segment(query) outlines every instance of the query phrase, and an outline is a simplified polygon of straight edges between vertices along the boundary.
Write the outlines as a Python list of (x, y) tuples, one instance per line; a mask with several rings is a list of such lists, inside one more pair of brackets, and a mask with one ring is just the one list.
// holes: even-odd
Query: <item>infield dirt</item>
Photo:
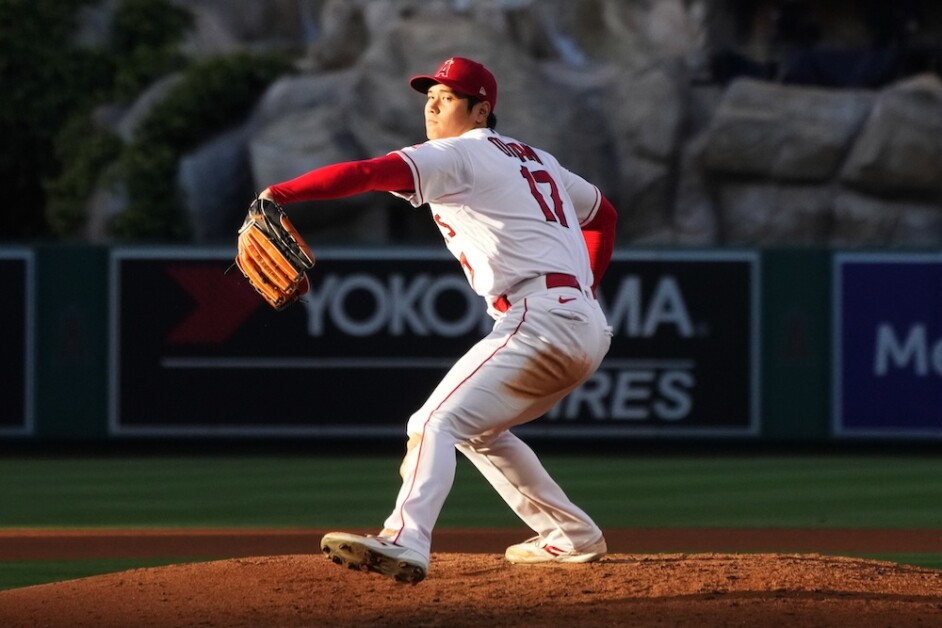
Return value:
[[(129, 571), (0, 592), (0, 626), (478, 626), (822, 626), (901, 627), (942, 625), (942, 571), (817, 553), (612, 553), (597, 564), (518, 566), (507, 564), (499, 553), (464, 553), (440, 551), (433, 553), (428, 579), (415, 586), (398, 584), (376, 575), (342, 569), (316, 553), (253, 556)], [(505, 530), (490, 538), (482, 531), (463, 540), (489, 545), (508, 536)], [(911, 542), (933, 545), (942, 536), (937, 531), (917, 531)], [(625, 541), (612, 531), (609, 548), (621, 551)], [(131, 532), (118, 534), (115, 538), (133, 538)], [(728, 546), (737, 548), (734, 536)]]

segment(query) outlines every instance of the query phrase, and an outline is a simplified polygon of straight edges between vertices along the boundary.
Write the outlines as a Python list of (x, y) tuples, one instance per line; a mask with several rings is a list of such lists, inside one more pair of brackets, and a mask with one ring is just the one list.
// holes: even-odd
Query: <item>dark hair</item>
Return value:
[[(474, 106), (482, 101), (482, 100), (474, 96), (469, 95), (464, 97), (466, 97), (468, 101), (468, 112), (471, 112)], [(497, 124), (496, 116), (493, 112), (489, 112), (487, 120), (487, 127), (491, 129), (495, 129)]]

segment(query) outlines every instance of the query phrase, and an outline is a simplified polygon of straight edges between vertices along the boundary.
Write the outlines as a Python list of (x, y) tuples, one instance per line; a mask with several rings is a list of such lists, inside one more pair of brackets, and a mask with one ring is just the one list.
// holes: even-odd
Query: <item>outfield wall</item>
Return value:
[[(0, 353), (0, 439), (111, 441), (129, 439), (246, 438), (401, 437), (404, 422), (457, 356), (491, 325), (480, 300), (470, 292), (458, 266), (440, 248), (320, 250), (310, 293), (303, 301), (280, 313), (267, 308), (230, 265), (234, 251), (226, 248), (41, 246), (0, 249), (0, 272), (9, 296), (0, 306), (6, 340)], [(939, 439), (942, 426), (942, 255), (841, 252), (814, 250), (625, 250), (617, 251), (598, 295), (614, 330), (612, 350), (596, 375), (540, 420), (520, 429), (522, 433), (554, 439), (699, 439), (815, 442), (869, 439)], [(295, 391), (275, 397), (274, 390)]]

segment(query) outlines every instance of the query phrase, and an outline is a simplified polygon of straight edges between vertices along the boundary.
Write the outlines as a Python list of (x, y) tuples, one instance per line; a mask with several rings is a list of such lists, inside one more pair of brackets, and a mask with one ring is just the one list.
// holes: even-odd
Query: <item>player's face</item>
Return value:
[[(468, 108), (468, 100), (442, 84), (434, 84), (428, 89), (425, 110), (425, 118), (426, 130), (428, 139), (439, 139), (459, 136), (467, 131), (480, 126), (482, 108), (486, 103), (477, 103), (469, 113)], [(486, 121), (487, 114), (482, 117)]]

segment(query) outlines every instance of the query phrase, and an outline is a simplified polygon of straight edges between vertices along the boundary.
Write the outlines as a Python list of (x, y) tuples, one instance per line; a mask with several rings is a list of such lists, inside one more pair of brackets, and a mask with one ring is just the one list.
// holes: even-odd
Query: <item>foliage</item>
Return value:
[(81, 113), (72, 117), (61, 130), (55, 142), (57, 159), (63, 166), (59, 176), (47, 186), (48, 198), (46, 215), (51, 233), (61, 236), (68, 236), (80, 230), (86, 218), (86, 201), (90, 196), (99, 180), (101, 172), (121, 154), (122, 142), (116, 135), (95, 126), (88, 115)]
[(238, 54), (211, 59), (192, 65), (167, 97), (153, 109), (137, 130), (132, 143), (122, 157), (123, 172), (131, 199), (128, 208), (115, 220), (113, 234), (124, 238), (181, 240), (189, 235), (188, 224), (179, 209), (181, 205), (176, 182), (177, 165), (180, 157), (206, 139), (237, 123), (255, 103), (263, 88), (274, 78), (291, 70), (288, 63), (280, 57)]
[(111, 51), (116, 61), (114, 80), (114, 95), (117, 100), (124, 101), (132, 98), (155, 80), (185, 66), (186, 58), (178, 49), (178, 43), (193, 25), (193, 15), (165, 0), (123, 0), (116, 9), (111, 28)]
[(134, 139), (136, 143), (147, 145), (164, 143), (181, 151), (191, 149), (204, 139), (230, 127), (241, 119), (256, 101), (265, 87), (276, 77), (290, 71), (290, 66), (282, 57), (264, 55), (256, 56), (243, 53), (209, 59), (194, 65), (185, 72), (182, 79), (167, 98), (155, 107), (151, 115), (143, 122)]
[(193, 22), (192, 14), (164, 0), (123, 0), (115, 7), (107, 49), (95, 51), (78, 50), (83, 54), (93, 56), (99, 61), (100, 75), (92, 83), (98, 88), (86, 101), (74, 103), (66, 124), (55, 136), (53, 150), (59, 170), (55, 175), (46, 177), (46, 219), (49, 232), (61, 238), (79, 233), (86, 217), (86, 205), (102, 172), (120, 153), (120, 142), (116, 136), (91, 124), (90, 111), (92, 106), (111, 100), (122, 102), (131, 100), (156, 79), (185, 66), (185, 59), (177, 45)]
[[(108, 86), (109, 64), (102, 55), (75, 47), (70, 39), (75, 27), (74, 17), (79, 8), (91, 0), (0, 0), (0, 14), (3, 18), (0, 28), (0, 92), (4, 101), (0, 111), (0, 135), (3, 139), (0, 155), (0, 181), (11, 202), (5, 203), (4, 215), (0, 219), (2, 237), (34, 237), (45, 233), (43, 179), (55, 171), (57, 164), (53, 147), (54, 140), (63, 121), (69, 119), (71, 112), (87, 108), (102, 97)], [(34, 207), (37, 211), (23, 212), (22, 207)]]
[[(10, 139), (0, 154), (6, 186), (19, 200), (46, 211), (34, 211), (35, 223), (28, 228), (11, 221), (14, 236), (49, 234), (65, 238), (81, 232), (89, 198), (106, 167), (117, 164), (117, 174), (126, 184), (130, 204), (111, 226), (114, 236), (130, 239), (179, 240), (189, 237), (189, 223), (183, 215), (176, 180), (179, 158), (207, 138), (239, 122), (271, 79), (290, 70), (288, 62), (280, 57), (239, 54), (190, 63), (179, 49), (179, 43), (194, 21), (191, 13), (167, 0), (120, 0), (114, 10), (108, 46), (102, 50), (77, 49), (70, 41), (77, 11), (92, 0), (57, 2), (53, 0), (0, 0), (0, 13), (9, 8), (11, 18), (23, 25), (19, 32), (0, 30), (0, 86), (8, 102), (0, 111), (0, 130)], [(182, 79), (161, 104), (156, 105), (125, 147), (115, 135), (92, 125), (92, 108), (108, 102), (129, 103), (157, 79), (181, 71)], [(33, 63), (13, 65), (12, 58), (30, 59)]]
[(129, 203), (122, 213), (117, 216), (112, 226), (112, 232), (119, 237), (129, 239), (169, 240), (184, 240), (190, 235), (187, 221), (180, 210), (181, 203), (175, 182), (177, 155), (171, 147), (159, 144), (151, 146), (132, 144), (121, 157), (121, 166), (123, 177), (128, 187)]
[(111, 35), (111, 46), (114, 52), (119, 55), (130, 53), (141, 48), (161, 49), (175, 47), (183, 36), (193, 25), (193, 16), (187, 11), (165, 0), (123, 0), (116, 9), (113, 19)]

